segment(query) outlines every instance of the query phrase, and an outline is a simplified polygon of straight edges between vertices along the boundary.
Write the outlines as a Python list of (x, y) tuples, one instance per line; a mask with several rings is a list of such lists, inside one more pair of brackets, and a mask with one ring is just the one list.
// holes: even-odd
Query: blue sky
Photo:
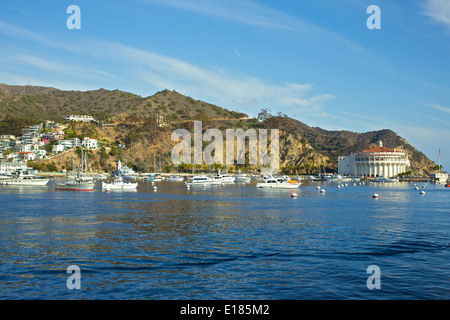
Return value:
[[(278, 1), (210, 0), (98, 0), (94, 1), (82, 0), (38, 1), (2, 0), (0, 4), (0, 83), (51, 86), (66, 90), (118, 89), (146, 97), (166, 88), (202, 100), (254, 116), (264, 107), (275, 113), (280, 111), (309, 125), (331, 130), (347, 130), (361, 132), (384, 129), (392, 129), (436, 162), (441, 149), (443, 169), (450, 170), (450, 0), (395, 1), (391, 0), (282, 0)], [(370, 16), (365, 10), (373, 4), (381, 8), (381, 30), (370, 30), (365, 23)], [(81, 29), (68, 30), (66, 22), (70, 15), (66, 11), (70, 5), (77, 5), (81, 10)]]

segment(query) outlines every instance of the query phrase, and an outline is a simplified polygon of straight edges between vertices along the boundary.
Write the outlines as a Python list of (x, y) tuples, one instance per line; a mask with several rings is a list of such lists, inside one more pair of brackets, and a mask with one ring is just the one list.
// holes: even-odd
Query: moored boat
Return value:
[[(56, 184), (55, 188), (56, 190), (75, 191), (93, 191), (95, 184), (92, 177), (85, 175), (85, 170), (87, 166), (87, 158), (82, 149), (81, 156), (81, 165), (78, 171), (71, 174), (73, 175), (68, 175), (65, 182)], [(75, 165), (73, 167), (75, 170)]]
[(212, 177), (213, 183), (213, 184), (217, 184), (234, 183), (236, 178), (227, 174), (222, 174), (219, 169), (217, 174)]
[[(273, 176), (269, 176), (268, 178), (263, 181), (265, 182), (258, 183), (256, 184), (256, 188), (269, 188), (290, 189), (298, 189), (301, 184), (301, 183), (295, 180), (291, 180), (289, 181), (285, 179), (279, 178), (274, 178)], [(297, 182), (292, 182), (295, 181)]]
[(170, 175), (166, 180), (166, 181), (177, 182), (181, 182), (185, 179), (184, 178), (179, 176), (180, 175)]
[(213, 179), (204, 175), (200, 176), (195, 176), (184, 183), (187, 185), (210, 185), (214, 183)]
[(382, 176), (380, 176), (370, 181), (372, 182), (387, 183), (398, 182), (398, 179), (393, 179)]
[(85, 181), (81, 179), (78, 178), (74, 179), (68, 180), (63, 183), (61, 183), (57, 184), (55, 188), (56, 190), (77, 191), (93, 191), (95, 186), (94, 182), (90, 181)]
[(27, 171), (26, 171), (19, 170), (12, 173), (10, 180), (3, 180), (3, 184), (11, 185), (32, 186), (44, 186), (48, 184), (49, 180), (49, 179), (42, 177), (37, 176), (34, 174)]
[(128, 182), (124, 182), (122, 178), (118, 176), (117, 176), (112, 183), (107, 183), (102, 181), (102, 190), (133, 190), (137, 188), (138, 184), (136, 181), (136, 183)]
[(250, 182), (251, 178), (244, 173), (239, 173), (235, 178), (234, 182), (239, 183), (246, 183)]

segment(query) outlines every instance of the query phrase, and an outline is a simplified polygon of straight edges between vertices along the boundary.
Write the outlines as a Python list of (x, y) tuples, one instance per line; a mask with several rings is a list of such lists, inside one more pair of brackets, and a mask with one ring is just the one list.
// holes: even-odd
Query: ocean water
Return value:
[[(290, 197), (292, 190), (265, 190), (255, 188), (255, 184), (196, 187), (187, 190), (183, 183), (158, 182), (156, 193), (149, 182), (141, 182), (137, 191), (85, 192), (57, 191), (52, 187), (0, 187), (0, 299), (98, 299), (205, 300), (216, 299), (245, 300), (361, 299), (450, 299), (450, 188), (429, 184), (416, 191), (411, 183), (348, 186), (339, 189), (332, 183), (303, 183), (296, 198)], [(69, 289), (67, 267), (77, 265), (80, 271), (80, 289)], [(372, 276), (367, 267), (375, 265), (379, 268), (379, 287), (369, 289), (368, 278)], [(327, 191), (322, 195), (316, 188), (319, 184)], [(371, 198), (377, 192), (381, 198)]]

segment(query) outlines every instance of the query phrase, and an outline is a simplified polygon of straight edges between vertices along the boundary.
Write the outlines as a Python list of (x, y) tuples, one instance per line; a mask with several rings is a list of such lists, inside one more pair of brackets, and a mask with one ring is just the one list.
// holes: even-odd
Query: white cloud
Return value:
[(430, 107), (435, 109), (446, 113), (450, 113), (450, 108), (435, 104), (431, 104), (429, 105)]
[(257, 114), (262, 107), (272, 108), (273, 111), (282, 111), (286, 113), (290, 110), (319, 113), (325, 100), (331, 99), (333, 95), (324, 93), (312, 94), (315, 85), (309, 83), (303, 84), (293, 83), (277, 84), (269, 83), (260, 79), (241, 73), (235, 74), (219, 68), (205, 68), (181, 60), (119, 44), (109, 43), (101, 43), (103, 54), (109, 54), (110, 59), (119, 59), (130, 64), (133, 76), (157, 88), (173, 89), (185, 94), (195, 97), (211, 99), (207, 102), (215, 103), (228, 108), (238, 107), (253, 115)]
[(118, 78), (118, 77), (110, 73), (105, 72), (98, 70), (87, 68), (82, 67), (66, 63), (60, 63), (33, 56), (21, 54), (14, 57), (13, 60), (15, 60), (33, 67), (41, 69), (47, 71), (51, 71), (60, 73), (64, 73), (68, 75), (72, 74), (73, 76), (77, 76), (81, 74), (84, 78), (86, 75), (91, 76), (107, 77), (114, 78)]
[(424, 14), (432, 18), (437, 22), (445, 25), (450, 28), (450, 1), (446, 0), (426, 0), (423, 7), (424, 7)]

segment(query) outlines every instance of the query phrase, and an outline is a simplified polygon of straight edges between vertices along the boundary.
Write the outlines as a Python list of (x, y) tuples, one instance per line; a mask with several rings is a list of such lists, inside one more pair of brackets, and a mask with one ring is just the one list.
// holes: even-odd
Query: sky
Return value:
[[(275, 114), (281, 112), (306, 124), (330, 130), (346, 130), (360, 132), (389, 129), (394, 131), (438, 164), (441, 150), (441, 163), (446, 171), (450, 170), (450, 0), (281, 0), (277, 1), (261, 0), (64, 0), (55, 1), (2, 0), (0, 4), (0, 83), (15, 85), (34, 85), (55, 87), (64, 90), (118, 89), (146, 97), (167, 89), (235, 111), (244, 112), (253, 118), (264, 108)], [(372, 4), (379, 8), (379, 15), (368, 9)], [(73, 4), (79, 8), (79, 16), (70, 8)], [(368, 28), (378, 21), (379, 28)], [(79, 28), (72, 28), (79, 21)]]

